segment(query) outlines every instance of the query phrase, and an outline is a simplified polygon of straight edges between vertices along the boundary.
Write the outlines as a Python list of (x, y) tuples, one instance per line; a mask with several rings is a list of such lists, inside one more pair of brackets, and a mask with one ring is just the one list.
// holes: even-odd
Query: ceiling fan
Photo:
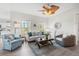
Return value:
[(42, 6), (43, 10), (39, 10), (43, 12), (43, 14), (48, 15), (54, 14), (59, 8), (59, 6), (55, 5), (46, 4)]

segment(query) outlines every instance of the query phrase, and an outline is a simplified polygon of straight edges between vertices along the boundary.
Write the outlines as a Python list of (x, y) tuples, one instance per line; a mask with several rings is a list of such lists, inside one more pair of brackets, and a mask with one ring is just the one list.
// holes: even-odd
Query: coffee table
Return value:
[(54, 40), (54, 39), (50, 39), (46, 40), (48, 39), (43, 40), (41, 37), (40, 39), (36, 39), (35, 41), (37, 46), (38, 44), (39, 49), (40, 48), (47, 45), (53, 45), (53, 44), (52, 40)]

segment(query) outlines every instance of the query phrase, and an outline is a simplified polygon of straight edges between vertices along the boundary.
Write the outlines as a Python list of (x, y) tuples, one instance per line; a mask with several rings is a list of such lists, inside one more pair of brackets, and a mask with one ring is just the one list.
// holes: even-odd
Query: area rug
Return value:
[(39, 49), (37, 45), (34, 44), (36, 43), (29, 43), (30, 48), (31, 48), (35, 55), (39, 56), (48, 55), (46, 54), (51, 52), (48, 50), (54, 51), (56, 48), (51, 45), (46, 46), (42, 47)]
[[(74, 47), (65, 48), (63, 47), (58, 46), (57, 44), (45, 46), (39, 49), (37, 45), (34, 44), (36, 43), (30, 43), (28, 44), (36, 56), (73, 56), (71, 55), (76, 56), (77, 55), (78, 57), (79, 53), (75, 50), (78, 50), (79, 51), (77, 47), (77, 49), (73, 49)], [(77, 52), (77, 53), (76, 54), (76, 52)]]

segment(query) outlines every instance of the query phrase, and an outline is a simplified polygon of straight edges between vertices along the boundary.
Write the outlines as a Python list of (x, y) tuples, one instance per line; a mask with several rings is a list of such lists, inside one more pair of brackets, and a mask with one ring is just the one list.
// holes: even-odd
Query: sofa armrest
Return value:
[(8, 39), (4, 39), (3, 42), (8, 42), (10, 44), (11, 41)]

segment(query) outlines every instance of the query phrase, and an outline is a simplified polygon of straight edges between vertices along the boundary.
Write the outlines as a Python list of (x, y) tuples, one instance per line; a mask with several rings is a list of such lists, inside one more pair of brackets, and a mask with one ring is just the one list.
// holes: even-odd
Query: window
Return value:
[(28, 21), (24, 20), (22, 22), (22, 28), (27, 28), (27, 22)]

